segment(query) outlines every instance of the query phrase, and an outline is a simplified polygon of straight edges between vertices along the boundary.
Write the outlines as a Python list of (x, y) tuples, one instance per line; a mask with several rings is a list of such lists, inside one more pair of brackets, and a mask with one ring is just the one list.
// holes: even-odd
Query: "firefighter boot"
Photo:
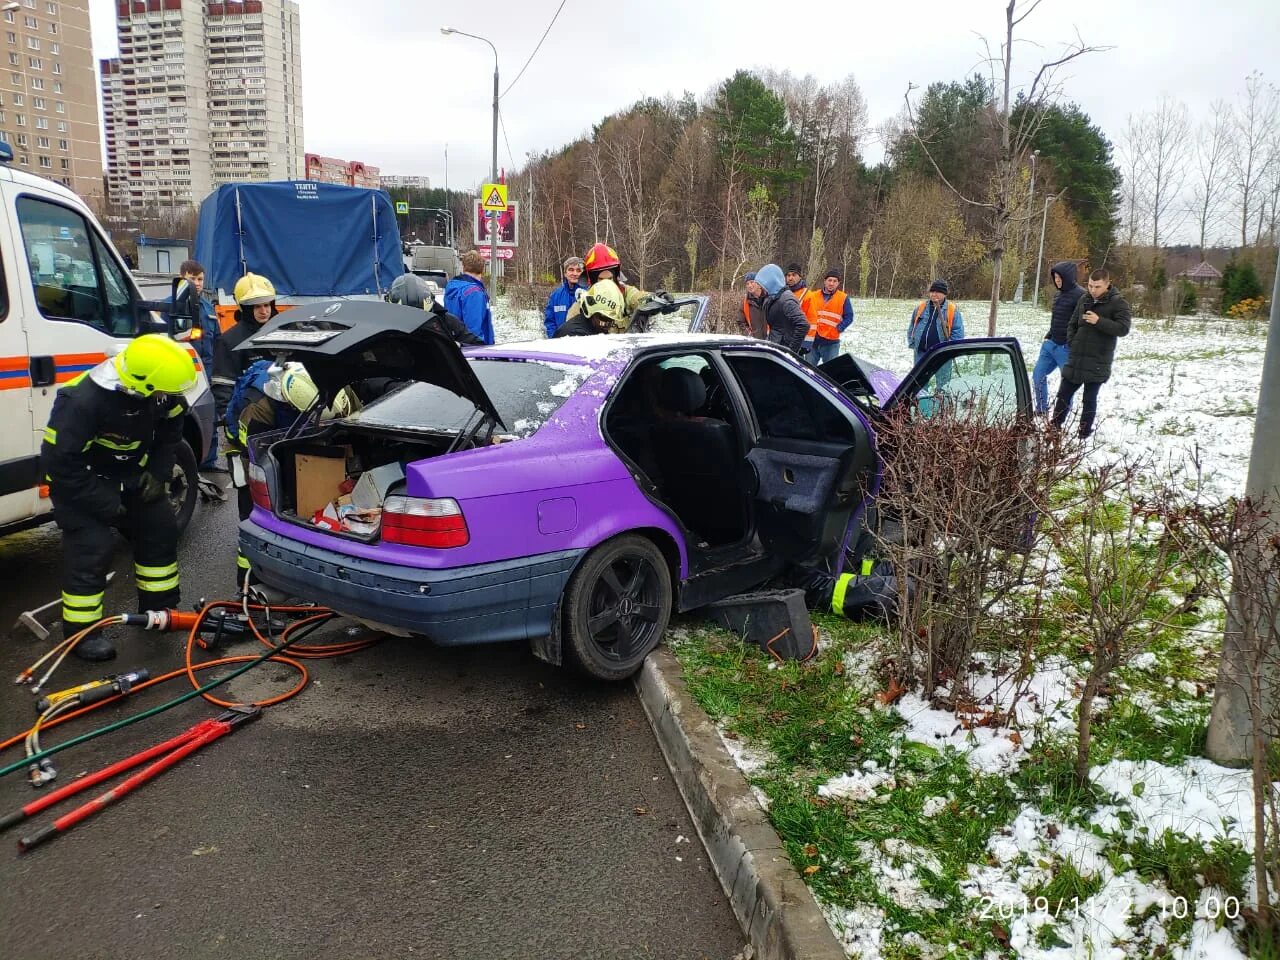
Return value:
[[(82, 638), (72, 651), (77, 658), (91, 662), (99, 662), (113, 660), (116, 656), (116, 650), (114, 645), (100, 628)], [(79, 624), (63, 621), (63, 637), (67, 638), (84, 629), (86, 624)]]

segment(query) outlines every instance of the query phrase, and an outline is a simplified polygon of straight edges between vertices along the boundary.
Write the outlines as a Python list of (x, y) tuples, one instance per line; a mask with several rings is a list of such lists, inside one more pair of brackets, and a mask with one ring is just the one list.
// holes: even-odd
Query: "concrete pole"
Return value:
[(1048, 195), (1045, 200), (1040, 239), (1035, 278), (1033, 298), (1033, 304), (1038, 306), (1038, 293), (1042, 264), (1045, 234), (1047, 223), (1047, 213), (1049, 205), (1053, 198)]
[[(1227, 610), (1227, 626), (1206, 743), (1206, 756), (1218, 763), (1234, 765), (1251, 760), (1251, 727), (1248, 697), (1248, 670), (1257, 653), (1245, 648), (1237, 624), (1238, 610), (1234, 595)], [(1255, 419), (1255, 426), (1245, 495), (1256, 500), (1267, 498), (1274, 504), (1280, 487), (1280, 407), (1280, 256), (1279, 252), (1271, 303), (1269, 331)], [(1261, 668), (1272, 673), (1274, 666), (1266, 657)], [(1270, 680), (1263, 679), (1263, 691), (1270, 689)], [(1273, 526), (1280, 526), (1274, 515), (1271, 519)], [(1260, 627), (1261, 635), (1266, 636), (1269, 630)]]
[[(494, 52), (495, 62), (493, 81), (492, 153), (491, 183), (497, 184), (497, 161), (499, 114), (499, 79), (498, 60), (496, 47), (489, 43)], [(499, 218), (495, 215), (490, 218), (490, 263), (491, 297), (496, 297), (499, 260), (498, 259), (498, 244)]]

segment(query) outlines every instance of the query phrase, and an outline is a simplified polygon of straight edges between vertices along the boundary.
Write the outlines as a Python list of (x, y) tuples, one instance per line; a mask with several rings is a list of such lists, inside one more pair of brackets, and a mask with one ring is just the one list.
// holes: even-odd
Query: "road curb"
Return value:
[(635, 681), (644, 709), (715, 871), (748, 940), (762, 960), (847, 960), (847, 956), (828, 926), (814, 898), (790, 862), (780, 840), (723, 743), (712, 721), (690, 696), (676, 658), (662, 646), (649, 655)]

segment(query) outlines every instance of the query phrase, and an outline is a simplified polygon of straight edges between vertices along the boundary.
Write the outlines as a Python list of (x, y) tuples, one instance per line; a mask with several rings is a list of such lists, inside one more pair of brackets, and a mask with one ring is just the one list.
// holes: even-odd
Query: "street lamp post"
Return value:
[[(493, 43), (486, 38), (443, 25), (440, 29), (443, 36), (454, 34), (482, 41), (489, 45), (494, 55), (495, 63), (493, 79), (491, 182), (497, 184), (497, 158), (499, 113), (499, 67), (497, 50)], [(497, 292), (498, 236), (498, 217), (492, 217), (490, 225), (490, 276), (493, 288), (491, 292), (495, 297)]]
[(1044, 211), (1042, 217), (1042, 224), (1034, 285), (1033, 304), (1038, 304), (1038, 293), (1042, 264), (1044, 244), (1047, 221), (1047, 213), (1049, 205), (1054, 198), (1051, 196), (1046, 196), (1044, 206)]

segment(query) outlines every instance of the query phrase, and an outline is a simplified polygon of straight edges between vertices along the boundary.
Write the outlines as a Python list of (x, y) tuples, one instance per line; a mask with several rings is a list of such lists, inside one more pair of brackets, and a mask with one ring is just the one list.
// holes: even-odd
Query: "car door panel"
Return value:
[(1033, 411), (1031, 388), (1024, 358), (1016, 337), (973, 339), (944, 343), (930, 351), (914, 366), (884, 403), (883, 409), (887, 411), (905, 402), (915, 403), (926, 416), (936, 403), (950, 402), (961, 414), (976, 413), (993, 422), (1021, 416), (1030, 417)]
[(839, 552), (854, 510), (874, 483), (877, 462), (869, 429), (862, 417), (826, 390), (825, 384), (776, 353), (747, 348), (724, 352), (754, 418), (755, 436), (746, 458), (752, 470), (756, 531), (767, 551), (798, 563), (814, 562)]

